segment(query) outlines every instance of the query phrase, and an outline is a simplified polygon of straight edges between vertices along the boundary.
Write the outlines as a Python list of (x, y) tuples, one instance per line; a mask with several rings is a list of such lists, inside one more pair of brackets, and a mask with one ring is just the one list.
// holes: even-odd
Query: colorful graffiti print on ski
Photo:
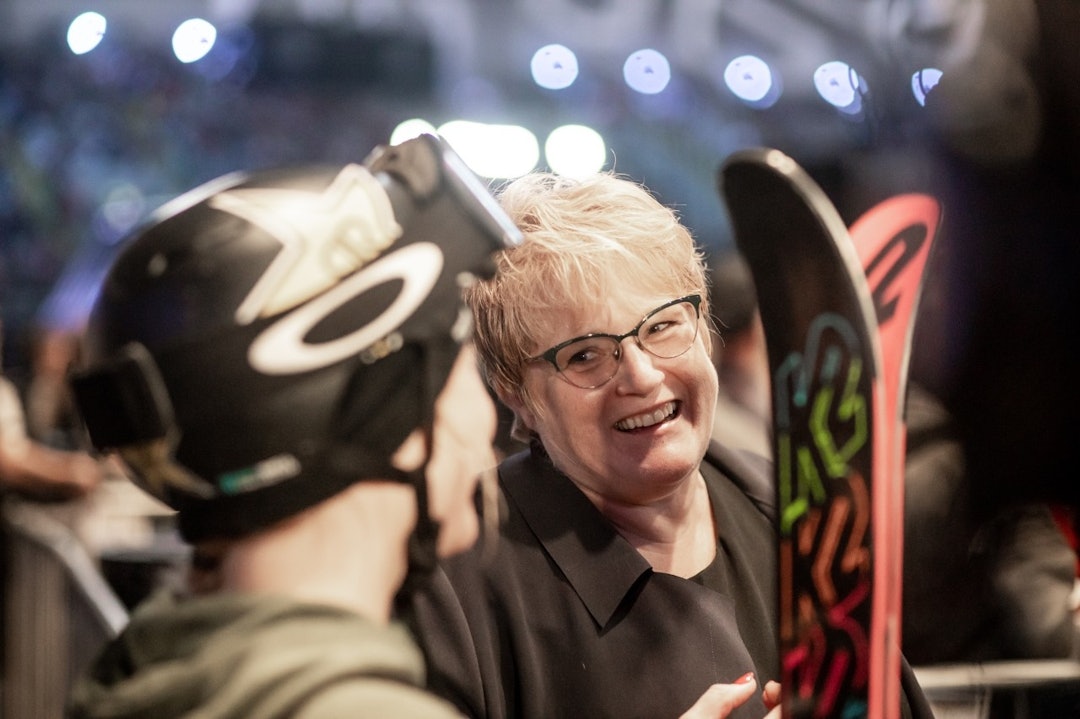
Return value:
[(790, 683), (793, 716), (802, 715), (797, 706), (812, 698), (815, 716), (865, 716), (869, 686), (871, 605), (873, 582), (871, 476), (872, 450), (872, 377), (862, 355), (863, 348), (857, 333), (843, 315), (826, 311), (810, 323), (805, 350), (791, 353), (773, 373), (778, 492), (780, 625), (784, 682)]
[(884, 638), (873, 617), (878, 568), (875, 553), (876, 464), (882, 458), (881, 369), (873, 304), (862, 266), (840, 217), (824, 193), (792, 159), (774, 150), (760, 149), (737, 152), (724, 163), (719, 179), (739, 248), (752, 268), (764, 328), (772, 378), (778, 545), (778, 608), (783, 716), (841, 719), (881, 715), (869, 708), (881, 706)]

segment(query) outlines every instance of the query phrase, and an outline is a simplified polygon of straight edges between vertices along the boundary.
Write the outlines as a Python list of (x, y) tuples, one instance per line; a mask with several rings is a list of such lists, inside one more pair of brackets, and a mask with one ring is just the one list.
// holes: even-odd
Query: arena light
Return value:
[(773, 106), (781, 94), (779, 83), (774, 77), (770, 67), (763, 59), (754, 55), (742, 55), (731, 60), (726, 67), (723, 75), (725, 83), (731, 92), (743, 102), (755, 108), (763, 109)]
[(111, 237), (120, 237), (128, 233), (143, 216), (146, 209), (146, 200), (142, 193), (135, 185), (128, 183), (121, 183), (111, 189), (100, 207), (102, 217), (112, 231)]
[(841, 61), (830, 61), (819, 66), (815, 72), (813, 78), (814, 85), (821, 97), (827, 102), (846, 114), (857, 114), (863, 110), (863, 97), (868, 89), (864, 80), (855, 70), (846, 63)]
[(80, 14), (68, 25), (66, 40), (70, 50), (76, 55), (80, 55), (90, 52), (100, 44), (107, 30), (107, 19), (98, 12), (88, 11)]
[(628, 86), (641, 94), (657, 94), (663, 91), (668, 85), (671, 79), (671, 70), (669, 61), (663, 54), (653, 49), (646, 48), (632, 53), (625, 62), (623, 69), (624, 79)]
[(608, 157), (604, 138), (595, 129), (582, 125), (564, 125), (553, 130), (547, 138), (544, 149), (546, 161), (550, 169), (555, 173), (569, 177), (578, 178), (599, 172), (603, 167)]
[(573, 51), (561, 44), (549, 44), (536, 51), (531, 60), (531, 73), (536, 84), (543, 88), (555, 90), (563, 89), (572, 85), (578, 76), (579, 68), (577, 57)]
[(217, 37), (217, 29), (212, 23), (200, 18), (191, 18), (181, 23), (176, 29), (172, 37), (172, 48), (177, 59), (186, 64), (197, 61), (204, 57), (213, 47)]
[(437, 130), (431, 123), (426, 120), (419, 118), (412, 118), (401, 122), (394, 129), (391, 134), (389, 142), (392, 145), (396, 145), (423, 134), (436, 134)]
[(921, 106), (925, 106), (927, 96), (934, 87), (936, 87), (941, 78), (943, 73), (940, 69), (932, 68), (925, 68), (913, 73), (911, 80), (913, 94), (916, 100)]
[(507, 179), (524, 175), (535, 168), (539, 160), (539, 144), (534, 134), (526, 128), (516, 125), (489, 124), (462, 120), (454, 120), (440, 126), (437, 131), (455, 150), (465, 163), (479, 176), (491, 179), (500, 178)]

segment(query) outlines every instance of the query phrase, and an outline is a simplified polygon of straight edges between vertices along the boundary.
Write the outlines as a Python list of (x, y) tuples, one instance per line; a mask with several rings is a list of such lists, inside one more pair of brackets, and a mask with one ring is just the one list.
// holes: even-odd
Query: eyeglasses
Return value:
[(536, 356), (527, 358), (527, 362), (544, 360), (551, 363), (562, 377), (571, 384), (582, 389), (592, 389), (602, 386), (614, 377), (618, 370), (622, 354), (621, 342), (628, 337), (633, 337), (640, 348), (659, 358), (673, 358), (682, 355), (693, 345), (698, 333), (701, 295), (691, 294), (671, 301), (652, 310), (631, 330), (621, 335), (594, 333), (574, 338), (561, 343)]

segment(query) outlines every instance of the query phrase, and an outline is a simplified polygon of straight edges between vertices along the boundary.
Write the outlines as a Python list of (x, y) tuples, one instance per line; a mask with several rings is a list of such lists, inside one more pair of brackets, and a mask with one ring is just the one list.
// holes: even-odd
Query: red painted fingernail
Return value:
[(736, 684), (744, 684), (752, 682), (754, 680), (754, 676), (753, 672), (748, 672), (742, 676), (735, 681)]

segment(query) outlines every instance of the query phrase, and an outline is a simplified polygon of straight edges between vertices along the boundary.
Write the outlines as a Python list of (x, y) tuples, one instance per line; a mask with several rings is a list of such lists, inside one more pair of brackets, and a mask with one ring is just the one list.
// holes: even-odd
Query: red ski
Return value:
[(883, 668), (880, 682), (871, 681), (870, 707), (882, 706), (881, 717), (892, 719), (899, 704), (903, 543), (904, 484), (906, 442), (905, 403), (911, 342), (927, 259), (939, 225), (941, 207), (934, 198), (919, 193), (892, 197), (868, 211), (851, 226), (850, 235), (862, 263), (872, 297), (877, 323), (882, 362), (882, 405), (888, 422), (879, 434), (882, 445), (876, 455), (874, 474), (876, 569), (873, 614), (876, 630), (872, 633), (884, 639), (872, 646), (871, 665)]

